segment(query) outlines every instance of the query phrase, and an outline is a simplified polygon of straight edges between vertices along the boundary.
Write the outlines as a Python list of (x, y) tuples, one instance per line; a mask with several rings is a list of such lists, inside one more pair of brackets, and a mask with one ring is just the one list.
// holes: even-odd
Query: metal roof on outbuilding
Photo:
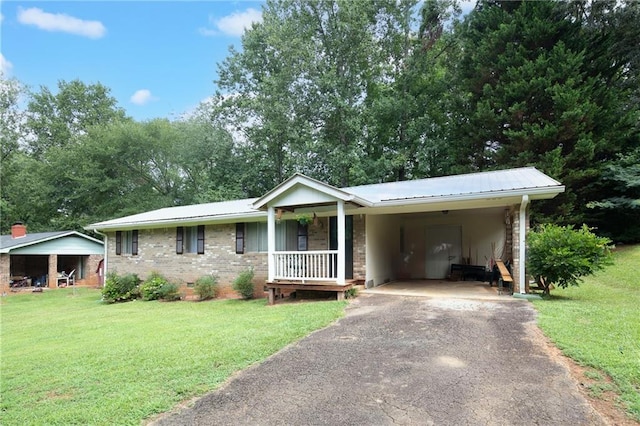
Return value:
[(36, 233), (28, 234), (22, 237), (14, 238), (10, 235), (4, 235), (0, 237), (0, 253), (25, 254), (75, 254), (79, 255), (84, 254), (97, 254), (102, 253), (103, 242), (84, 234), (74, 231), (53, 231), (55, 232)]

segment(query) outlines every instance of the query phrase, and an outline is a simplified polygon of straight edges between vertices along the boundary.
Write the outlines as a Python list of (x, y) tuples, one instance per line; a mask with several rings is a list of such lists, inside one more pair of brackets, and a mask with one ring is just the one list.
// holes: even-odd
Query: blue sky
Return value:
[(262, 1), (1, 1), (0, 6), (1, 19), (0, 65), (5, 77), (13, 77), (37, 92), (42, 84), (55, 92), (58, 81), (79, 79), (88, 84), (100, 82), (111, 89), (111, 93), (130, 116), (139, 121), (160, 117), (174, 118), (194, 109), (199, 103), (216, 92), (214, 81), (217, 77), (217, 64), (227, 56), (230, 44), (241, 48), (241, 32), (252, 22), (260, 19)]

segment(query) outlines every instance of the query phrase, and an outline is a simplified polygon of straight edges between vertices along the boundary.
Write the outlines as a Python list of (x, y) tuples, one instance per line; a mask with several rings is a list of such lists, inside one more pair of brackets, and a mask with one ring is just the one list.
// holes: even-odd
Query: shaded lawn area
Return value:
[[(538, 322), (542, 330), (565, 354), (583, 365), (592, 367), (611, 376), (617, 389), (612, 389), (620, 394), (621, 403), (635, 420), (640, 421), (640, 245), (616, 250), (614, 255), (615, 264), (585, 280), (579, 287), (552, 290), (550, 300), (533, 302), (540, 314)], [(607, 388), (602, 380), (605, 389), (593, 388), (592, 393), (596, 395)]]
[(50, 425), (91, 424), (139, 424), (144, 419), (169, 410), (180, 402), (215, 389), (233, 373), (262, 360), (289, 344), (343, 316), (346, 303), (334, 301), (266, 306), (266, 300), (241, 301), (231, 300), (204, 302), (133, 302), (111, 305), (100, 303), (101, 293), (94, 289), (66, 289), (1, 298), (1, 386), (0, 425), (46, 424)]

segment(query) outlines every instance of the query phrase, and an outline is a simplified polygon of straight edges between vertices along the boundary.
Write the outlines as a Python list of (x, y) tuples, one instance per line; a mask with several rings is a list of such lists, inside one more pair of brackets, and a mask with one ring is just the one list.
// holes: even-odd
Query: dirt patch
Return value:
[(534, 342), (539, 343), (554, 360), (566, 367), (580, 392), (590, 404), (595, 411), (603, 418), (605, 422), (611, 425), (622, 426), (638, 426), (640, 423), (628, 417), (624, 409), (620, 407), (618, 400), (618, 395), (615, 391), (615, 385), (609, 376), (592, 368), (579, 365), (573, 360), (562, 353), (543, 333), (533, 322), (529, 330)]

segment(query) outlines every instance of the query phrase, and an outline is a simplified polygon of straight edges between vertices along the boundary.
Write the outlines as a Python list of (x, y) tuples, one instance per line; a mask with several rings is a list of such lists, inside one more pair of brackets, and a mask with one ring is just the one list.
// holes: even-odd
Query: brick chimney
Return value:
[(20, 238), (26, 236), (27, 232), (26, 230), (26, 226), (21, 222), (17, 222), (12, 225), (11, 232), (12, 239)]

